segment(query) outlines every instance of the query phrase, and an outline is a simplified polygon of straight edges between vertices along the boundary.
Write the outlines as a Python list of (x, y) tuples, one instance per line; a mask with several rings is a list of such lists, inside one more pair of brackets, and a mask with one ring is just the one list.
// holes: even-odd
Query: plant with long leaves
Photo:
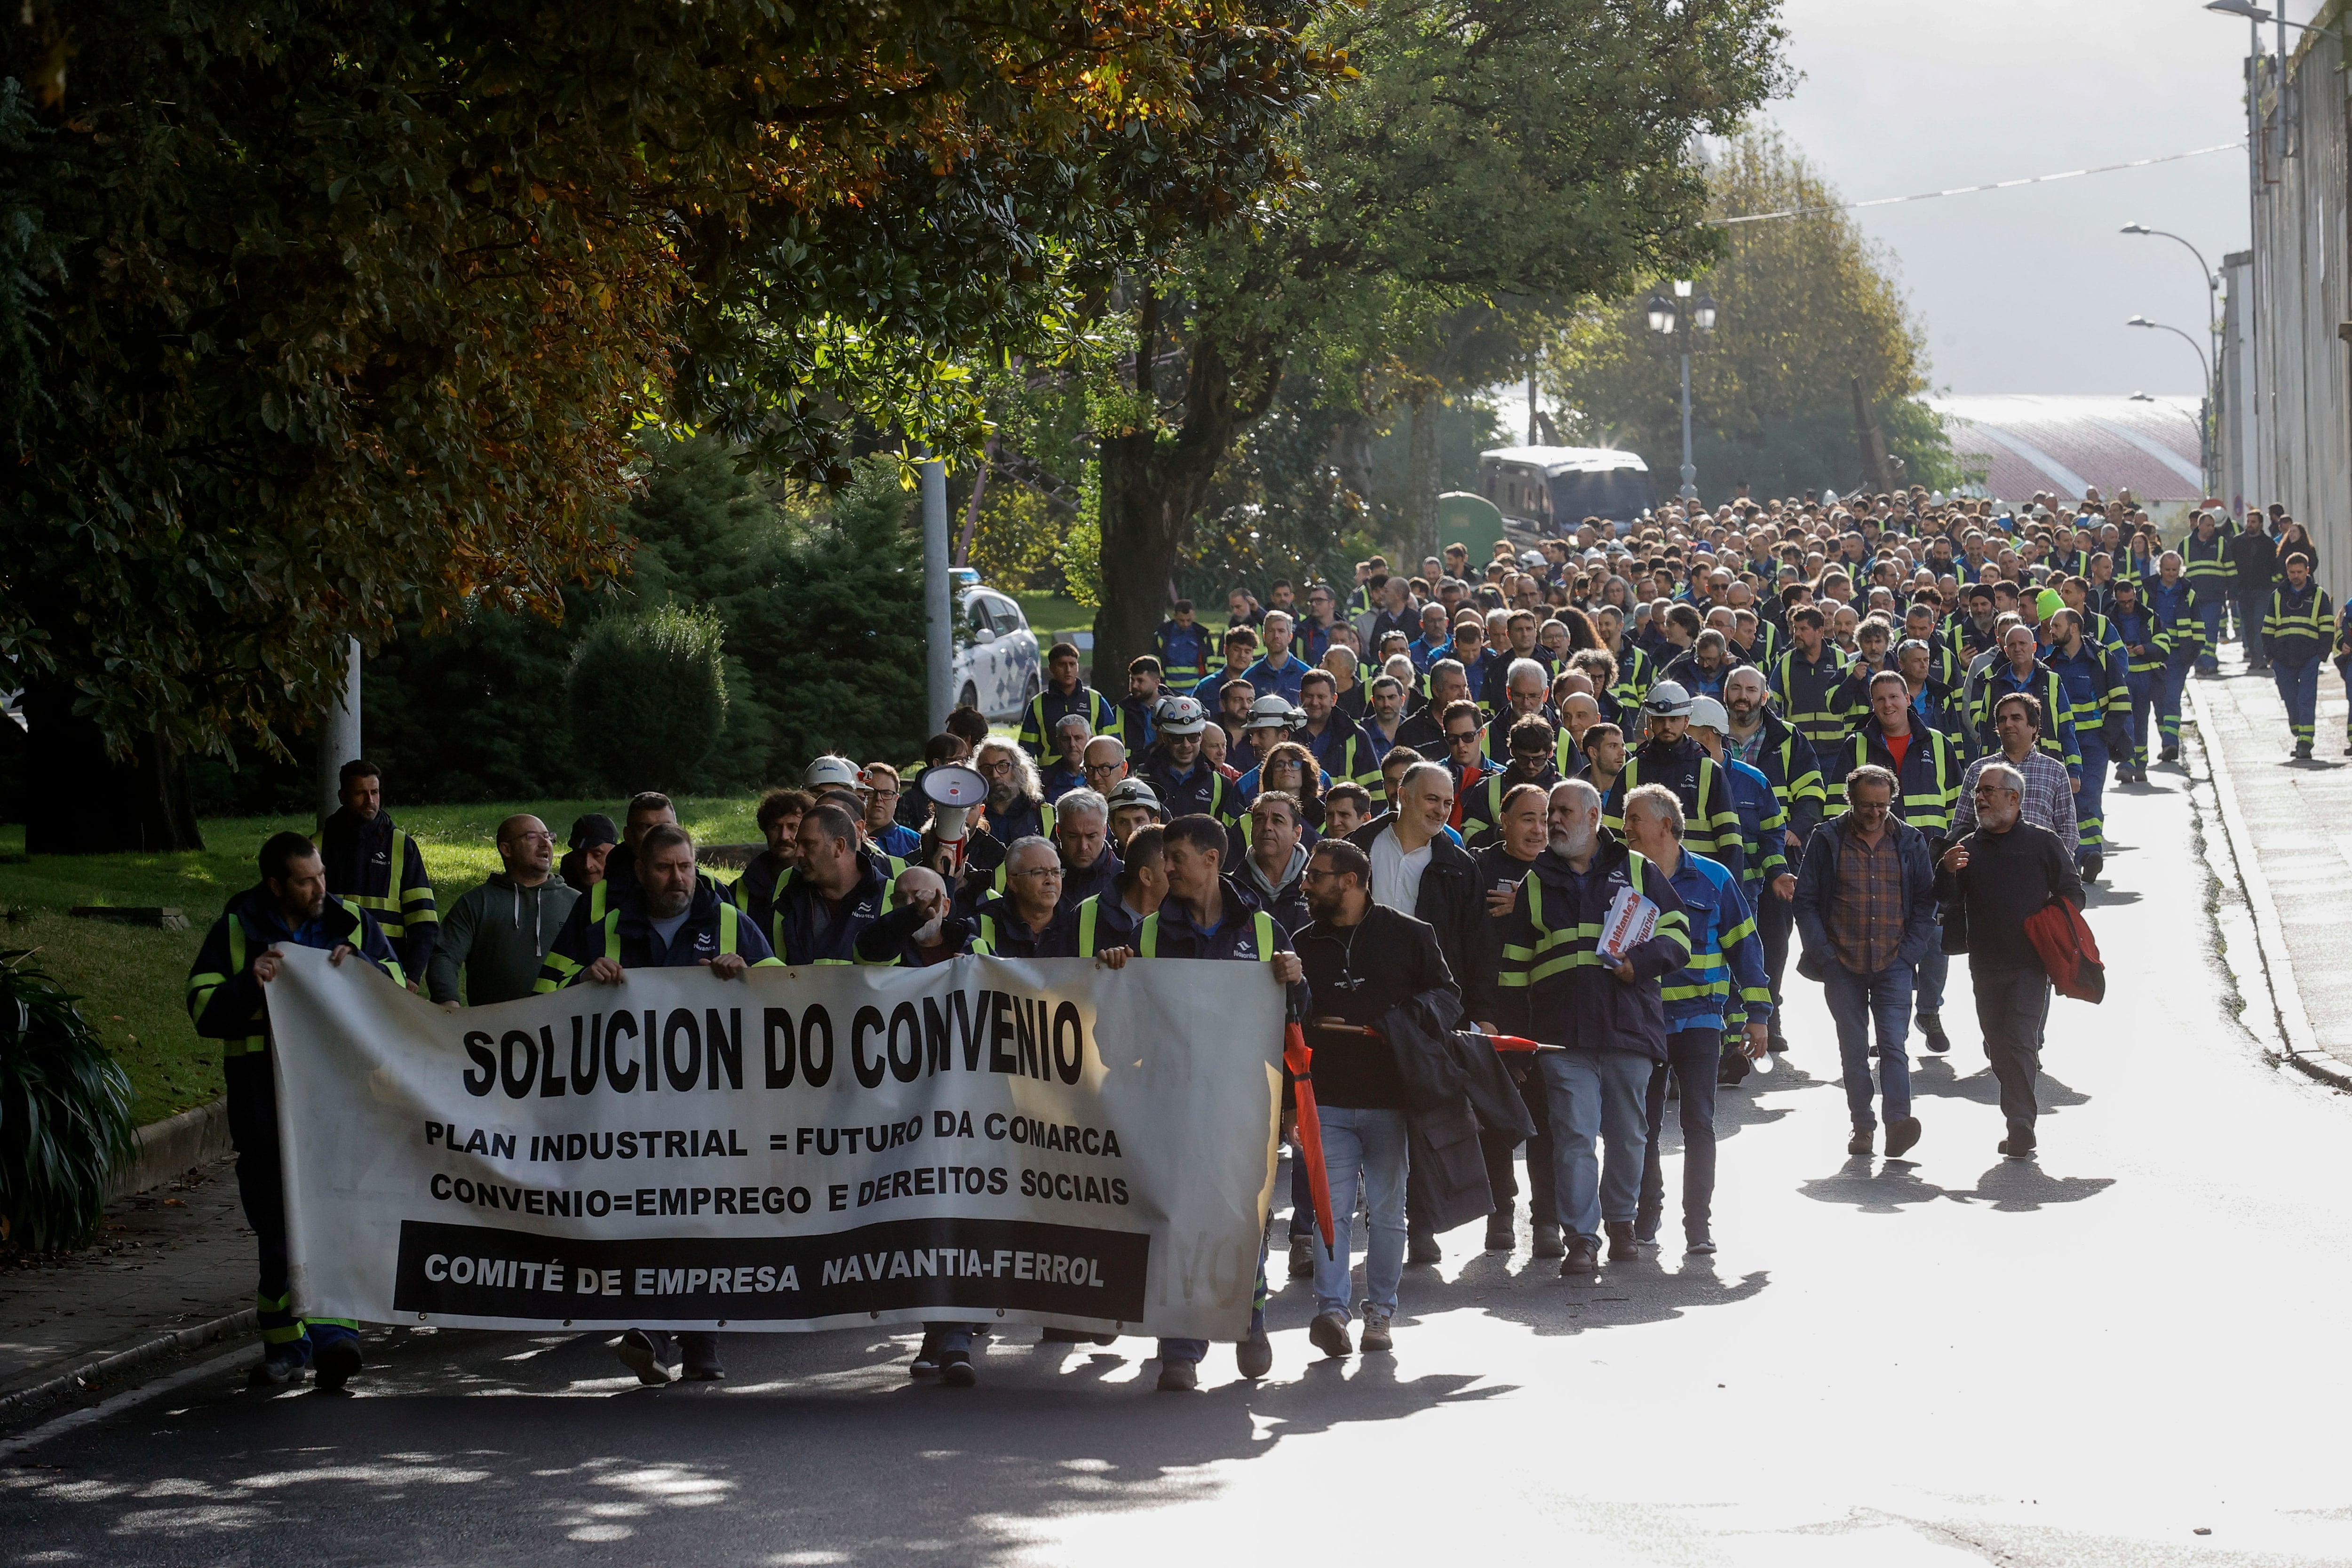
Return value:
[(77, 1007), (79, 998), (37, 964), (30, 951), (0, 952), (0, 1238), (26, 1250), (43, 1251), (85, 1246), (98, 1235), (111, 1175), (135, 1157), (131, 1082)]

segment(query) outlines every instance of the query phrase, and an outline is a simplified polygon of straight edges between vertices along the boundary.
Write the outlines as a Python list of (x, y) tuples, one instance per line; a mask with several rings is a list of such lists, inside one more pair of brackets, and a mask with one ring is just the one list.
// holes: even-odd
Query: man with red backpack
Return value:
[(1946, 849), (1937, 865), (1937, 893), (1946, 908), (1947, 938), (1964, 928), (1978, 1014), (2009, 1132), (1998, 1152), (2013, 1158), (2030, 1158), (2036, 1150), (2036, 1081), (2040, 1062), (2040, 1042), (2051, 994), (2051, 976), (2028, 923), (2058, 899), (2080, 910), (2084, 891), (2072, 855), (2054, 834), (2022, 820), (2023, 776), (2002, 760), (1983, 764), (1972, 788), (1978, 828)]

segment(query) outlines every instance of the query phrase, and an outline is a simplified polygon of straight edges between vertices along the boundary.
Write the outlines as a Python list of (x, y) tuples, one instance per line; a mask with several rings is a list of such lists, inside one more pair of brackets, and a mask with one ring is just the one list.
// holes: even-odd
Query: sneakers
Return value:
[(944, 1352), (940, 1360), (940, 1374), (942, 1386), (955, 1388), (970, 1388), (976, 1385), (976, 1373), (969, 1351)]
[(650, 1386), (665, 1385), (672, 1379), (651, 1339), (644, 1331), (633, 1329), (625, 1332), (614, 1347), (616, 1356), (625, 1366), (636, 1375), (641, 1384)]
[(1598, 1267), (1597, 1247), (1594, 1239), (1579, 1235), (1570, 1240), (1559, 1272), (1562, 1278), (1592, 1274)]
[(1508, 1253), (1515, 1246), (1515, 1211), (1510, 1205), (1495, 1210), (1488, 1217), (1485, 1243), (1486, 1250)]
[(1557, 1223), (1538, 1222), (1533, 1227), (1534, 1237), (1532, 1255), (1537, 1259), (1555, 1259), (1564, 1256), (1560, 1227)]
[(1701, 1231), (1688, 1237), (1685, 1255), (1711, 1256), (1717, 1253), (1717, 1247), (1709, 1232)]
[(1660, 1226), (1660, 1216), (1654, 1215), (1640, 1215), (1634, 1223), (1633, 1235), (1636, 1243), (1645, 1246), (1654, 1245)]
[(1868, 1157), (1874, 1152), (1874, 1129), (1858, 1127), (1853, 1130), (1847, 1147), (1849, 1155), (1854, 1156)]
[(1921, 1123), (1916, 1117), (1907, 1116), (1888, 1122), (1885, 1152), (1888, 1158), (1899, 1158), (1917, 1143), (1922, 1134)]
[(1315, 1270), (1317, 1237), (1312, 1232), (1291, 1237), (1289, 1244), (1288, 1276), (1296, 1280), (1312, 1279)]
[(1443, 1251), (1433, 1232), (1413, 1226), (1409, 1233), (1409, 1243), (1406, 1259), (1407, 1266), (1428, 1266), (1439, 1263), (1443, 1258)]
[(1635, 1239), (1633, 1223), (1629, 1221), (1603, 1221), (1609, 1242), (1607, 1259), (1611, 1263), (1637, 1261), (1640, 1256), (1639, 1245)]
[(353, 1336), (338, 1339), (318, 1349), (313, 1359), (314, 1377), (317, 1387), (331, 1392), (341, 1390), (349, 1379), (362, 1368), (362, 1354), (358, 1338)]
[(1198, 1389), (1197, 1363), (1192, 1361), (1179, 1360), (1163, 1360), (1156, 1385), (1158, 1392), (1192, 1392)]
[(1360, 1338), (1360, 1352), (1366, 1354), (1392, 1352), (1393, 1348), (1391, 1320), (1385, 1315), (1367, 1310)]
[(1916, 1015), (1916, 1023), (1927, 1049), (1937, 1054), (1948, 1053), (1951, 1047), (1950, 1041), (1941, 1024), (1939, 1013), (1923, 1012)]
[(248, 1373), (248, 1386), (265, 1389), (279, 1389), (299, 1384), (310, 1363), (310, 1345), (306, 1338), (281, 1346), (265, 1345), (264, 1358)]
[(1346, 1317), (1338, 1310), (1326, 1310), (1317, 1315), (1309, 1325), (1309, 1342), (1331, 1359), (1343, 1359), (1354, 1353)]

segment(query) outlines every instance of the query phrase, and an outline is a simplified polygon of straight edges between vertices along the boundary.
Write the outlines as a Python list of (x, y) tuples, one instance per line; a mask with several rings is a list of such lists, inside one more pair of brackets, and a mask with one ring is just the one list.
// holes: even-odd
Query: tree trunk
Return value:
[(153, 734), (140, 737), (129, 760), (109, 754), (96, 722), (73, 713), (74, 691), (69, 682), (37, 682), (24, 694), (29, 758), (26, 849), (33, 854), (72, 854), (200, 849), (205, 847), (187, 787), (184, 758)]
[(1439, 552), (1435, 510), (1437, 486), (1436, 429), (1438, 420), (1433, 394), (1427, 394), (1414, 400), (1411, 406), (1406, 480), (1405, 542), (1411, 561), (1408, 575), (1417, 568), (1421, 558)]
[[(1120, 672), (1132, 658), (1151, 651), (1177, 559), (1217, 468), (1239, 435), (1265, 413), (1279, 386), (1283, 360), (1267, 333), (1228, 339), (1202, 335), (1190, 347), (1181, 428), (1171, 437), (1151, 425), (1101, 439), (1101, 600), (1095, 624), (1095, 669)], [(1153, 396), (1151, 365), (1160, 321), (1159, 300), (1147, 294), (1142, 308), (1134, 385), (1148, 398)]]
[(998, 448), (998, 437), (992, 435), (987, 438), (982, 459), (974, 473), (972, 486), (953, 557), (953, 564), (960, 567), (969, 565), (971, 550), (974, 540), (986, 482)]
[(1346, 488), (1357, 497), (1369, 513), (1375, 512), (1370, 450), (1371, 423), (1368, 416), (1358, 410), (1344, 414), (1334, 429), (1328, 458)]

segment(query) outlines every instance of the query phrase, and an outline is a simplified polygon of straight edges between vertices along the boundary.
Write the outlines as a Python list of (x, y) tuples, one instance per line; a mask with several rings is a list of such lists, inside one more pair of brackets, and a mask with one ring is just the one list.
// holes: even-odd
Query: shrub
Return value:
[(696, 780), (696, 769), (716, 743), (728, 713), (723, 626), (716, 611), (669, 603), (640, 615), (607, 616), (588, 628), (575, 649), (566, 682), (575, 754), (583, 768), (616, 794), (652, 789), (687, 793)]
[(136, 1155), (135, 1130), (130, 1119), (131, 1082), (75, 1006), (77, 998), (33, 963), (29, 952), (0, 952), (0, 1237), (28, 1251), (86, 1246), (99, 1233), (110, 1175)]

